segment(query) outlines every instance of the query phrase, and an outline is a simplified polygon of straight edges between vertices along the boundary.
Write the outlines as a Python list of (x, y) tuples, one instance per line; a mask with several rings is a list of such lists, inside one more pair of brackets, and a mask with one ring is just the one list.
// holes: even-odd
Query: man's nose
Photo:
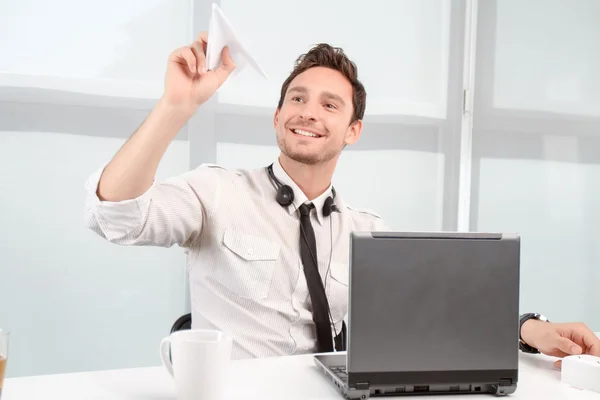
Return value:
[(305, 121), (312, 122), (316, 121), (316, 113), (315, 106), (311, 104), (306, 104), (303, 108), (301, 114), (300, 113), (300, 118)]

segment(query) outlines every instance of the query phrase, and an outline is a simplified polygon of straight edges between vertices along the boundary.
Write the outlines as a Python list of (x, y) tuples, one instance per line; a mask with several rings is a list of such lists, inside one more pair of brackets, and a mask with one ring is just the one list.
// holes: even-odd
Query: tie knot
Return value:
[(313, 203), (308, 203), (310, 204), (304, 204), (300, 205), (299, 209), (302, 216), (306, 216), (310, 215), (310, 211), (315, 207)]

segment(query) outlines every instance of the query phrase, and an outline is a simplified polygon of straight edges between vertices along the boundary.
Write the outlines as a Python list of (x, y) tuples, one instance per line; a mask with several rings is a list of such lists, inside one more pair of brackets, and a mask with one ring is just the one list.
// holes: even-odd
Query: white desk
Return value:
[[(15, 378), (6, 379), (1, 400), (71, 400), (94, 399), (127, 400), (175, 400), (174, 385), (170, 376), (162, 367), (143, 368)], [(311, 356), (294, 356), (288, 357), (233, 361), (231, 369), (231, 376), (228, 399), (261, 400), (279, 399), (292, 400), (326, 399), (339, 400), (343, 398), (330, 381), (326, 379), (317, 369)], [(563, 399), (590, 399), (600, 400), (600, 394), (580, 390), (567, 386), (560, 381), (560, 371), (553, 368), (553, 359), (542, 355), (531, 355), (521, 354), (519, 381), (517, 391), (506, 399), (542, 399), (546, 400)], [(422, 399), (432, 399), (455, 400), (464, 399), (473, 400), (491, 397), (488, 395), (450, 395), (418, 397)]]

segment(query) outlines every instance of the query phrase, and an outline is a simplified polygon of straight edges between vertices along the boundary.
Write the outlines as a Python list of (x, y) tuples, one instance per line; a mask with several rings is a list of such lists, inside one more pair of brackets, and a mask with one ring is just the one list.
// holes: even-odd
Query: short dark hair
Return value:
[(315, 46), (306, 53), (299, 56), (296, 61), (294, 68), (289, 76), (284, 82), (282, 86), (278, 106), (279, 110), (282, 106), (286, 93), (292, 80), (300, 74), (313, 67), (324, 67), (333, 69), (341, 73), (348, 79), (352, 86), (353, 90), (353, 116), (350, 123), (363, 119), (366, 105), (366, 92), (364, 86), (358, 79), (358, 69), (355, 63), (350, 60), (341, 48), (330, 46), (332, 45), (322, 43)]

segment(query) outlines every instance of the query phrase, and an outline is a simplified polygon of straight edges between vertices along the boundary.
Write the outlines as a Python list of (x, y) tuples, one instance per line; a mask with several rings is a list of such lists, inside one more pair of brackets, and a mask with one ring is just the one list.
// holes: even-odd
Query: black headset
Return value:
[[(294, 194), (293, 190), (289, 185), (285, 185), (277, 179), (273, 171), (272, 164), (267, 167), (270, 178), (275, 185), (277, 190), (276, 196), (276, 200), (282, 207), (286, 207), (292, 204), (294, 200)], [(336, 194), (335, 188), (332, 187), (332, 196), (327, 197), (324, 203), (322, 212), (325, 217), (330, 216), (333, 211), (339, 212), (338, 207), (334, 203), (335, 198)]]
[[(276, 196), (276, 201), (283, 207), (287, 207), (293, 203), (294, 199), (294, 192), (292, 188), (278, 180), (273, 171), (273, 163), (267, 167), (268, 174), (277, 191)], [(334, 203), (336, 195), (335, 188), (332, 187), (332, 196), (328, 196), (324, 203), (322, 212), (325, 217), (329, 217), (334, 212), (340, 212), (339, 208)], [(344, 326), (344, 322), (342, 321), (343, 327), (342, 336), (340, 344), (335, 343), (334, 346), (338, 351), (345, 350), (346, 336)], [(325, 287), (331, 264), (332, 244), (332, 224), (330, 218), (330, 258), (328, 268), (326, 274), (324, 286)], [(326, 304), (328, 313), (336, 339), (338, 335), (335, 326), (328, 300), (326, 297)], [(316, 265), (318, 266), (318, 262), (315, 256), (311, 250), (311, 256)], [(302, 229), (303, 236), (305, 241), (308, 241), (304, 232)]]

